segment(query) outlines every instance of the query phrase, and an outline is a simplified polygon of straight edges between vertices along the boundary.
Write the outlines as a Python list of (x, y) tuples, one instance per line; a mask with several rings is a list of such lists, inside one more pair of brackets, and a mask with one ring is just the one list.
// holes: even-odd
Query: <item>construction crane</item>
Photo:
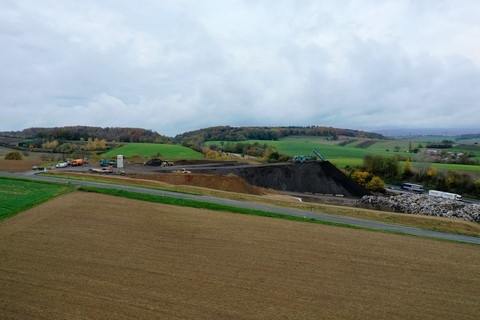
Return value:
[(322, 161), (327, 161), (327, 160), (320, 152), (315, 149), (311, 150), (313, 151), (313, 154), (314, 152), (317, 157), (318, 155), (318, 158)]

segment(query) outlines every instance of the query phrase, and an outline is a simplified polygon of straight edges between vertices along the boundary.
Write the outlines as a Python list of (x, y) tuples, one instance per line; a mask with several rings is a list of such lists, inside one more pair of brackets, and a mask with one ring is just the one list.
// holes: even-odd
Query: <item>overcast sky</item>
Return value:
[(476, 0), (357, 0), (353, 1), (289, 0), (140, 0), (136, 1), (102, 0), (65, 1), (59, 0), (1, 0), (0, 5), (0, 131), (21, 130), (25, 128), (76, 125), (108, 127), (140, 127), (171, 136), (188, 131), (217, 125), (258, 126), (323, 125), (350, 129), (463, 127), (480, 128), (480, 1)]

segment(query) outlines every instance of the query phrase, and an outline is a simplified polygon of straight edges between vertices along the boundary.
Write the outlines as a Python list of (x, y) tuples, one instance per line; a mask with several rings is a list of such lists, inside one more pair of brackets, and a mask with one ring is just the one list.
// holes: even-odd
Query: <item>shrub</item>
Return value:
[(374, 192), (384, 192), (385, 190), (385, 185), (384, 181), (377, 176), (375, 176), (367, 183), (366, 188), (367, 189)]
[(20, 152), (16, 151), (12, 152), (11, 152), (5, 155), (4, 159), (7, 160), (22, 160), (22, 154)]

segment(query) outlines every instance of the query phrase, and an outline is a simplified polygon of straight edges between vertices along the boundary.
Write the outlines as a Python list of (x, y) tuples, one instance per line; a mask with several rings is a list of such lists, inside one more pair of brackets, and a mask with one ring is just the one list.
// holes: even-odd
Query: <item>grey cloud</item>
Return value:
[(0, 108), (9, 118), (1, 117), (0, 130), (17, 130), (32, 126), (88, 125), (145, 127), (169, 135), (213, 125), (306, 125), (319, 124), (360, 129), (379, 127), (412, 126), (424, 127), (473, 126), (479, 124), (480, 78), (480, 45), (475, 41), (480, 25), (473, 17), (480, 8), (476, 1), (412, 2), (385, 1), (379, 5), (377, 1), (252, 1), (151, 1), (84, 1), (75, 4), (69, 1), (20, 1), (0, 3)]

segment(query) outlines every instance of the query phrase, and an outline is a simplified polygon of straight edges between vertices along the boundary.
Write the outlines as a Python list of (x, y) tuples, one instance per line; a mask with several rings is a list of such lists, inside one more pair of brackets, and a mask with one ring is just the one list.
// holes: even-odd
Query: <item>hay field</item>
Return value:
[(89, 193), (75, 192), (55, 199), (0, 223), (0, 319), (319, 319), (476, 319), (480, 308), (480, 248), (475, 246), (260, 217), (155, 204)]

